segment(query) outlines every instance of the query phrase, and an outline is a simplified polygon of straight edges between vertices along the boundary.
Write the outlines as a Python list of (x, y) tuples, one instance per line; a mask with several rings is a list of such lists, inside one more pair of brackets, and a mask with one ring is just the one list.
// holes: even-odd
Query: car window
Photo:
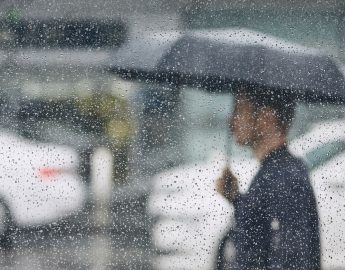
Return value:
[(334, 141), (325, 144), (311, 151), (306, 154), (306, 160), (310, 169), (314, 169), (322, 165), (328, 161), (332, 159), (337, 155), (345, 151), (345, 142), (343, 141)]

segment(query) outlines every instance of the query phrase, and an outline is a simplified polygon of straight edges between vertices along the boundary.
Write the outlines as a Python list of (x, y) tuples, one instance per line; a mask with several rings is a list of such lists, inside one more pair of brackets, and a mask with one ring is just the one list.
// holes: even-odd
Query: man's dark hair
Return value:
[(278, 124), (280, 129), (285, 133), (287, 133), (290, 127), (295, 116), (296, 100), (292, 94), (282, 90), (274, 88), (271, 88), (254, 85), (245, 85), (241, 84), (236, 87), (235, 92), (234, 90), (235, 95), (245, 95), (251, 102), (254, 106), (257, 112), (266, 107), (269, 107), (273, 109), (277, 115)]

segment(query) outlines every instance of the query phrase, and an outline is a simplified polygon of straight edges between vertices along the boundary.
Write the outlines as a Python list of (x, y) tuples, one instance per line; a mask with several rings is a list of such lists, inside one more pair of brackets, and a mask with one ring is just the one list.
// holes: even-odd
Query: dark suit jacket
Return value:
[(315, 270), (320, 269), (320, 244), (318, 218), (316, 202), (306, 168), (302, 161), (292, 156), (284, 146), (270, 153), (264, 160), (247, 193), (239, 196), (234, 203), (236, 224), (234, 236), (236, 251), (236, 269), (294, 269)]

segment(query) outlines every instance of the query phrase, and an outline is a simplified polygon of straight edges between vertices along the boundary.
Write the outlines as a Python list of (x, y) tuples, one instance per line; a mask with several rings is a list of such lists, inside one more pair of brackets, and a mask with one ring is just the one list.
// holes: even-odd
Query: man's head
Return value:
[(276, 91), (252, 86), (239, 86), (235, 94), (235, 108), (229, 122), (232, 131), (238, 144), (252, 146), (259, 142), (263, 137), (276, 136), (278, 135), (286, 137), (290, 126), (294, 117), (295, 107), (294, 99), (285, 94), (280, 94)]

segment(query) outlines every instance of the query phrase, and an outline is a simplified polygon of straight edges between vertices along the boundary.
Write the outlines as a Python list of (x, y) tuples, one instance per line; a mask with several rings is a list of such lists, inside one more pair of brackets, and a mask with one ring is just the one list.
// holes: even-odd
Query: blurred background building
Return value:
[(124, 21), (128, 26), (130, 33), (159, 30), (212, 27), (247, 27), (263, 31), (306, 44), (319, 44), (319, 46), (332, 46), (337, 53), (343, 52), (344, 34), (344, 2), (339, 0), (329, 0), (325, 1), (307, 0), (274, 1), (258, 0), (251, 1), (241, 0), (226, 1), (220, 0), (210, 1), (202, 0), (198, 1), (192, 0), (180, 1), (139, 1), (135, 0), (125, 1), (45, 1), (31, 0), (18, 1), (2, 1), (0, 15), (3, 19), (10, 12), (24, 18), (46, 18), (65, 19), (70, 18), (106, 20), (118, 18)]

